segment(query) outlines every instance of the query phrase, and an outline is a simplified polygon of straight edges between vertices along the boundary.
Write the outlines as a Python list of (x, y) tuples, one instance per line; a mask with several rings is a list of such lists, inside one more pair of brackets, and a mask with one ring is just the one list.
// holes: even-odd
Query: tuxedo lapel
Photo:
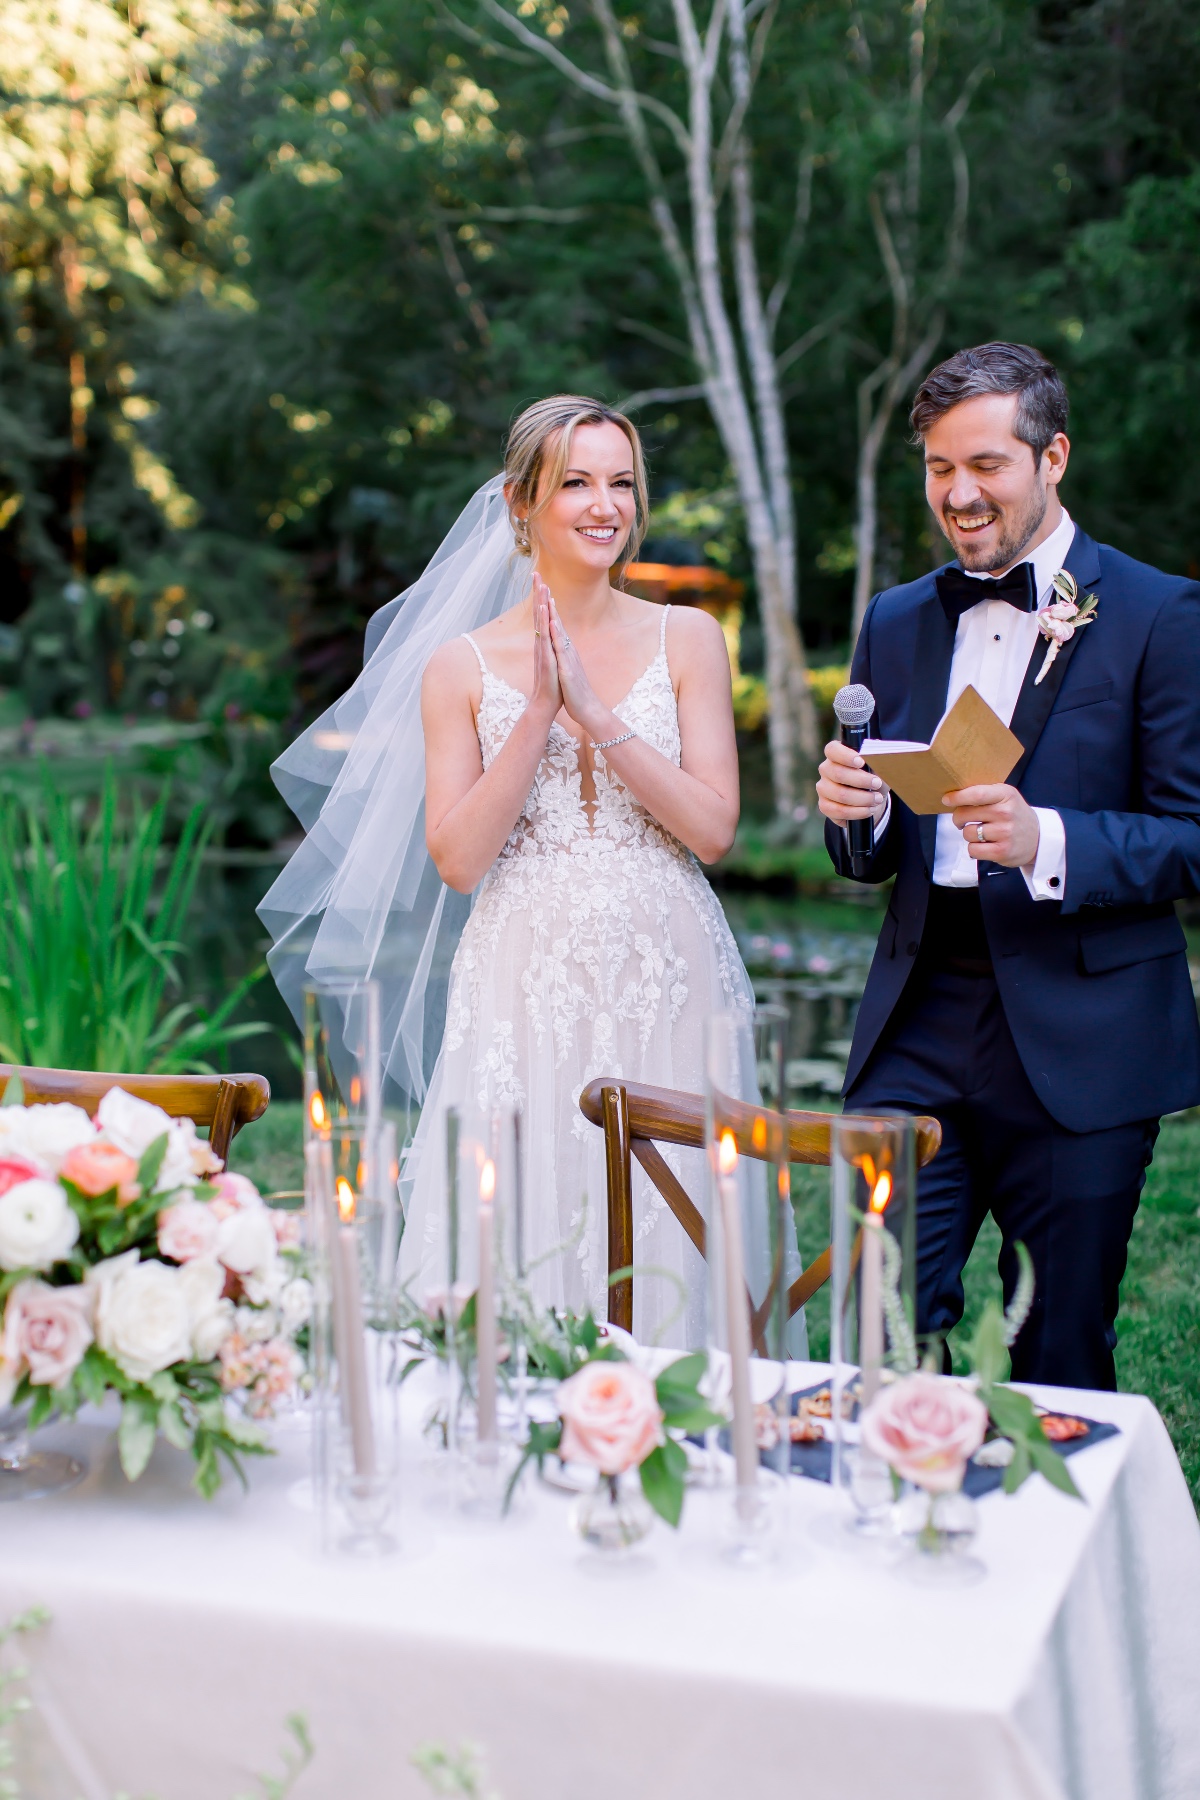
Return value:
[[(911, 741), (929, 743), (945, 711), (955, 639), (955, 624), (948, 618), (934, 590), (923, 606), (918, 623), (915, 662), (910, 696), (908, 736)], [(926, 866), (932, 869), (935, 850), (937, 815), (919, 816), (918, 829)]]
[[(1019, 787), (1042, 732), (1048, 720), (1081, 633), (1077, 632), (1062, 646), (1045, 677), (1038, 685), (1036, 679), (1045, 659), (1049, 641), (1038, 633), (1009, 727), (1023, 747), (1022, 756), (1008, 779), (1010, 785)], [(1098, 586), (1100, 574), (1098, 553), (1096, 543), (1077, 529), (1065, 562), (1065, 568), (1076, 579), (1081, 600)]]

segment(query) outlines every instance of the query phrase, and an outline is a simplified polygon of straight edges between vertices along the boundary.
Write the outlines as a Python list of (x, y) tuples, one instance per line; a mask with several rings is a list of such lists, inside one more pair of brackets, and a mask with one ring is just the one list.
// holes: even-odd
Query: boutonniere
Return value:
[(1069, 572), (1061, 570), (1053, 577), (1052, 588), (1057, 597), (1037, 616), (1038, 629), (1048, 640), (1046, 655), (1034, 684), (1039, 685), (1050, 669), (1062, 645), (1069, 641), (1077, 629), (1094, 621), (1098, 602), (1097, 595), (1089, 594), (1080, 602), (1077, 583)]

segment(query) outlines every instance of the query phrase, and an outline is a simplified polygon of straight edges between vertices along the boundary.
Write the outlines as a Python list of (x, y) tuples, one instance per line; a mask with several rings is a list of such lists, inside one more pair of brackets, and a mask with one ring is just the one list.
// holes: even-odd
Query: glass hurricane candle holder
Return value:
[(524, 1287), (525, 1253), (519, 1122), (513, 1107), (501, 1106), (485, 1111), (451, 1110), (447, 1120), (447, 1190), (444, 1226), (446, 1287), (437, 1298), (444, 1324), (447, 1381), (447, 1446), (454, 1458), (460, 1507), (469, 1512), (498, 1516), (516, 1457), (516, 1440), (524, 1434), (526, 1369), (525, 1322), (529, 1302)]
[(307, 983), (304, 989), (304, 1089), (306, 1137), (312, 1130), (336, 1123), (368, 1126), (381, 1116), (382, 1077), (379, 986), (374, 980), (347, 979)]
[[(706, 1087), (709, 1182), (707, 1234), (710, 1395), (714, 1410), (728, 1415), (734, 1494), (722, 1554), (735, 1562), (755, 1564), (775, 1553), (782, 1532), (790, 1450), (787, 1385), (788, 1281), (796, 1263), (786, 1116), (762, 1102), (762, 1092), (781, 1093), (786, 1050), (786, 1016), (780, 1008), (761, 1009), (755, 1020), (729, 1013), (709, 1019), (706, 1040)], [(730, 1468), (723, 1433), (708, 1434), (715, 1481)]]
[(916, 1197), (915, 1127), (907, 1115), (877, 1116), (847, 1115), (831, 1119), (831, 1216), (832, 1262), (830, 1313), (832, 1476), (835, 1491), (849, 1498), (851, 1531), (866, 1538), (890, 1535), (894, 1492), (888, 1467), (861, 1447), (857, 1417), (886, 1381), (917, 1368), (915, 1283)]
[(306, 1149), (306, 1204), (313, 1298), (311, 1358), (314, 1393), (314, 1484), (324, 1546), (363, 1555), (382, 1555), (396, 1548), (391, 1530), (398, 1464), (398, 1403), (392, 1331), (373, 1327), (390, 1313), (380, 1297), (394, 1279), (394, 1256), (386, 1220), (395, 1206), (394, 1144), (389, 1129), (377, 1122), (368, 1132), (346, 1124), (313, 1128)]

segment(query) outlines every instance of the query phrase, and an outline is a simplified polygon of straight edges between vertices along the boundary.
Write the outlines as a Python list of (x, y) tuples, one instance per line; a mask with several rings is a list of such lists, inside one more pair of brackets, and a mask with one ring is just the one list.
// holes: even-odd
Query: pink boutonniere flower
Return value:
[(1050, 669), (1062, 645), (1070, 640), (1077, 629), (1094, 621), (1098, 604), (1097, 595), (1089, 594), (1080, 602), (1077, 583), (1067, 571), (1061, 570), (1054, 577), (1051, 585), (1056, 596), (1037, 616), (1038, 630), (1048, 641), (1046, 655), (1033, 685), (1039, 685)]

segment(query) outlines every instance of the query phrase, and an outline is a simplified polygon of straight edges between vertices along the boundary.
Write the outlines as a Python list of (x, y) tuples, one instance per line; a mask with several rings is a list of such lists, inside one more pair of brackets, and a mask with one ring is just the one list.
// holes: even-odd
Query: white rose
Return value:
[(190, 1120), (174, 1120), (162, 1109), (119, 1088), (113, 1088), (101, 1099), (96, 1116), (104, 1138), (138, 1162), (150, 1146), (165, 1133), (168, 1139), (166, 1152), (153, 1188), (156, 1193), (171, 1193), (184, 1186), (193, 1187), (197, 1181), (192, 1152), (197, 1141), (194, 1123)]
[(291, 1338), (309, 1322), (312, 1315), (313, 1299), (311, 1283), (305, 1277), (295, 1277), (284, 1285), (276, 1303), (282, 1331)]
[(277, 1259), (276, 1237), (269, 1213), (265, 1207), (251, 1207), (234, 1212), (220, 1222), (217, 1235), (216, 1252), (218, 1258), (225, 1267), (242, 1277), (255, 1276), (263, 1277), (275, 1266)]
[(136, 1249), (97, 1265), (87, 1273), (86, 1282), (96, 1288), (95, 1339), (131, 1380), (142, 1381), (174, 1363), (187, 1360), (192, 1354), (190, 1309), (184, 1279), (187, 1272), (154, 1260), (139, 1262)]
[(57, 1182), (39, 1178), (17, 1183), (0, 1196), (0, 1268), (9, 1271), (20, 1269), (44, 1270), (69, 1254), (79, 1236), (79, 1220), (70, 1205), (65, 1191)]
[(233, 1303), (221, 1297), (225, 1279), (225, 1270), (212, 1259), (198, 1258), (188, 1263), (180, 1272), (188, 1307), (192, 1354), (199, 1361), (211, 1361), (218, 1355), (222, 1345), (235, 1327), (236, 1316)]
[(53, 1103), (19, 1107), (0, 1107), (0, 1153), (24, 1155), (52, 1174), (57, 1172), (64, 1157), (78, 1145), (93, 1141), (98, 1133), (83, 1108), (67, 1103)]

